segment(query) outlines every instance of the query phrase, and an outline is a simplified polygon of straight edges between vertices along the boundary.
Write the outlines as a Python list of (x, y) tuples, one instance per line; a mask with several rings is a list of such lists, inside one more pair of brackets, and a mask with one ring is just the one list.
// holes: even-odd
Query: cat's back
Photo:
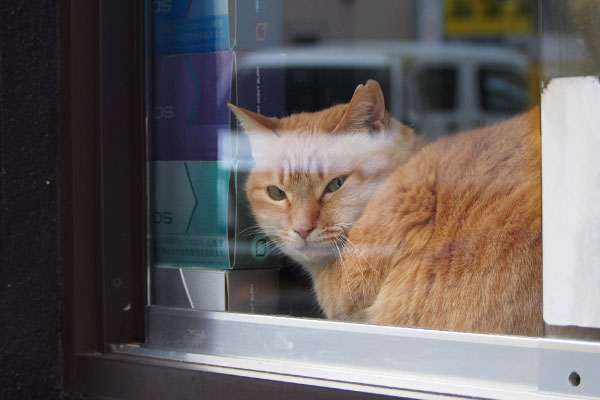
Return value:
[(541, 334), (541, 207), (539, 108), (501, 123), (448, 137), (429, 144), (396, 170), (371, 200), (349, 237), (365, 247), (377, 248), (377, 255), (371, 255), (371, 262), (384, 269), (381, 290), (369, 311), (372, 322), (455, 330), (520, 334)]
[[(536, 218), (540, 218), (539, 208), (541, 195), (540, 184), (540, 146), (539, 109), (535, 108), (528, 112), (497, 124), (446, 137), (429, 144), (415, 154), (404, 164), (398, 167), (371, 200), (357, 226), (375, 226), (372, 222), (376, 219), (381, 222), (380, 226), (401, 228), (409, 230), (417, 224), (429, 226), (428, 233), (433, 234), (435, 228), (452, 225), (467, 230), (474, 227), (464, 225), (465, 219), (476, 214), (481, 217), (484, 210), (497, 210), (503, 203), (511, 208), (525, 206), (532, 207)], [(515, 196), (523, 196), (529, 200), (524, 203), (514, 203)]]
[(488, 191), (491, 187), (510, 189), (520, 185), (536, 176), (540, 176), (540, 145), (539, 108), (536, 107), (528, 112), (505, 121), (445, 138), (431, 144), (413, 161), (417, 163), (424, 163), (437, 170), (438, 178), (443, 180), (439, 184), (445, 184), (451, 185), (469, 182), (473, 185), (484, 186)]

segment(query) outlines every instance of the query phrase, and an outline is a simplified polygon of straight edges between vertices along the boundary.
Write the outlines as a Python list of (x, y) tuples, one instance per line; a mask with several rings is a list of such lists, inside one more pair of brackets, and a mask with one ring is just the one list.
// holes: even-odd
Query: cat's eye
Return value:
[(269, 195), (273, 200), (280, 201), (285, 199), (286, 197), (286, 193), (282, 190), (276, 186), (270, 186), (266, 188)]
[(342, 176), (336, 178), (329, 182), (325, 190), (325, 193), (329, 193), (337, 191), (343, 184), (347, 177), (346, 176)]

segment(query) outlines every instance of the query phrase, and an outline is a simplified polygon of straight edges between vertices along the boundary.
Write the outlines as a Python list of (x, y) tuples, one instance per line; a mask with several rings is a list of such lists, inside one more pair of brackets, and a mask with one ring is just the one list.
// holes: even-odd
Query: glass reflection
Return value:
[[(152, 50), (153, 170), (153, 304), (198, 309), (267, 313), (323, 318), (323, 293), (315, 300), (314, 273), (300, 266), (303, 257), (286, 248), (278, 233), (271, 232), (261, 213), (277, 214), (274, 208), (263, 212), (249, 194), (248, 175), (257, 167), (256, 149), (262, 145), (268, 156), (286, 152), (285, 148), (268, 141), (251, 143), (252, 130), (287, 131), (272, 120), (255, 116), (249, 118), (241, 111), (229, 114), (227, 103), (263, 116), (279, 118), (304, 112), (317, 112), (353, 100), (358, 86), (377, 81), (386, 111), (383, 120), (373, 117), (358, 128), (348, 124), (344, 131), (397, 131), (411, 140), (392, 155), (387, 153), (397, 145), (396, 138), (385, 137), (389, 142), (346, 144), (318, 143), (313, 150), (344, 147), (339, 163), (331, 153), (321, 160), (312, 153), (314, 163), (332, 162), (327, 173), (321, 171), (323, 182), (353, 175), (339, 166), (354, 157), (353, 148), (361, 148), (363, 175), (378, 173), (382, 175), (355, 191), (367, 197), (353, 196), (352, 217), (330, 247), (315, 249), (313, 260), (340, 255), (349, 248), (350, 229), (365, 209), (367, 201), (397, 166), (403, 164), (427, 143), (508, 119), (538, 104), (537, 2), (524, 0), (468, 1), (391, 1), (345, 0), (311, 1), (154, 1)], [(282, 212), (276, 219), (290, 221), (290, 229), (306, 241), (319, 224), (306, 214), (296, 217)], [(446, 255), (468, 254), (478, 238), (459, 243), (439, 242)], [(324, 310), (329, 317), (371, 322), (362, 310), (339, 315)], [(333, 131), (345, 114), (340, 111), (334, 118), (334, 126), (317, 125), (320, 131)], [(478, 330), (468, 325), (432, 326), (436, 328)], [(335, 194), (352, 187), (354, 178), (347, 178)], [(537, 282), (524, 292), (533, 297), (539, 296)], [(539, 330), (507, 330), (503, 333), (539, 334)], [(336, 289), (353, 292), (352, 288), (342, 279)], [(530, 299), (537, 319), (540, 298)], [(388, 257), (400, 257), (403, 250), (393, 247)], [(325, 215), (323, 208), (313, 212)]]

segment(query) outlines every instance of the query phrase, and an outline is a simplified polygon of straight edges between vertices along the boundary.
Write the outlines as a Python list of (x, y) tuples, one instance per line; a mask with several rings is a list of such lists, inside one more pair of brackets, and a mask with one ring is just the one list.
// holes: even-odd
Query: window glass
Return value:
[[(538, 105), (538, 2), (530, 0), (462, 1), (373, 1), (221, 0), (159, 0), (151, 2), (149, 47), (150, 161), (150, 305), (174, 309), (266, 314), (489, 333), (541, 335), (541, 217), (538, 167), (532, 167), (530, 195), (520, 193), (514, 172), (491, 164), (497, 158), (519, 157), (513, 152), (497, 155), (525, 138), (506, 134), (501, 146), (485, 127), (506, 120)], [(530, 220), (511, 214), (512, 207), (490, 203), (518, 192), (522, 200), (509, 199), (521, 206), (531, 199)], [(508, 133), (540, 125), (535, 111), (503, 126)], [(526, 277), (513, 277), (510, 267), (532, 256), (534, 261)], [(507, 240), (524, 231), (513, 226), (525, 226), (529, 235), (514, 243)], [(508, 324), (503, 316), (518, 314), (522, 309), (527, 312)], [(440, 138), (452, 144), (443, 155)], [(507, 265), (492, 274), (486, 266)], [(478, 128), (476, 136), (459, 133)], [(420, 151), (426, 144), (432, 153)]]

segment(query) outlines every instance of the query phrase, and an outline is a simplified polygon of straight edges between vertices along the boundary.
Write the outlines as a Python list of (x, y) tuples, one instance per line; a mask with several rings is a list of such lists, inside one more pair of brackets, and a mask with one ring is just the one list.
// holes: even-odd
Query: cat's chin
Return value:
[(338, 254), (335, 249), (335, 245), (330, 245), (324, 246), (310, 245), (306, 245), (298, 247), (286, 246), (284, 252), (295, 261), (301, 265), (310, 272), (328, 265), (334, 261)]

